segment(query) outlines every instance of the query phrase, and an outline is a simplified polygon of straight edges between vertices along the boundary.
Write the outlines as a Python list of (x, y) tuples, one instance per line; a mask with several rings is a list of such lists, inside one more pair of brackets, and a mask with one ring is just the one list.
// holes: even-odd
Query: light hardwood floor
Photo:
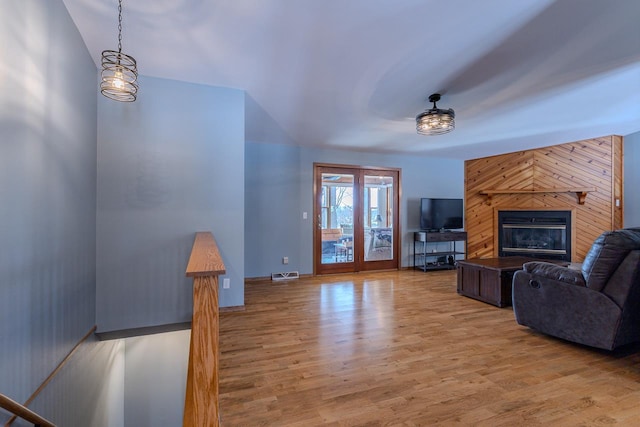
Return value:
[(222, 313), (220, 329), (220, 408), (223, 426), (374, 426), (459, 425), (504, 426), (554, 425), (562, 426), (640, 425), (640, 346), (632, 346), (613, 353), (587, 348), (542, 335), (516, 324), (510, 307), (502, 309), (455, 294), (455, 271), (420, 272), (408, 271), (329, 276), (285, 282), (256, 282), (247, 284), (245, 290), (246, 311)]

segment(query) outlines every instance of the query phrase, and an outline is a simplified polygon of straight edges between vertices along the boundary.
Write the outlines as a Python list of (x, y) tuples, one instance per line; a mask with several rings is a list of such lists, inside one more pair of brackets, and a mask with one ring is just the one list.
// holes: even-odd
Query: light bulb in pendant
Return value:
[(112, 83), (114, 88), (121, 90), (125, 88), (123, 72), (122, 74), (121, 70), (117, 70), (114, 74), (113, 81)]

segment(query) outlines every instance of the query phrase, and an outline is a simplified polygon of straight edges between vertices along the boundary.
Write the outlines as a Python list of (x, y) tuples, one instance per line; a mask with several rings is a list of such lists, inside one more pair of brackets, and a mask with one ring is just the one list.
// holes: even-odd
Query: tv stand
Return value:
[[(439, 230), (441, 231), (419, 231), (414, 233), (414, 268), (426, 271), (433, 270), (452, 269), (456, 268), (457, 260), (465, 258), (467, 239), (467, 233), (463, 231)], [(449, 247), (448, 250), (433, 251), (429, 252), (427, 246), (428, 243), (437, 243), (440, 242), (447, 242)], [(457, 250), (456, 245), (457, 242), (463, 242), (464, 246), (462, 250)]]

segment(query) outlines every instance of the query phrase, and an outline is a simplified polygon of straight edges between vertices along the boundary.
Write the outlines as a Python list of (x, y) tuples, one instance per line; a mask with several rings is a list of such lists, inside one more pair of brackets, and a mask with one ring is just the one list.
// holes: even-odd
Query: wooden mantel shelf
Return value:
[(593, 187), (587, 188), (559, 188), (547, 189), (527, 190), (505, 189), (496, 189), (480, 190), (479, 194), (487, 196), (487, 204), (491, 205), (493, 196), (497, 194), (530, 194), (553, 193), (576, 193), (580, 205), (584, 205), (586, 197), (589, 192), (595, 192), (597, 188)]

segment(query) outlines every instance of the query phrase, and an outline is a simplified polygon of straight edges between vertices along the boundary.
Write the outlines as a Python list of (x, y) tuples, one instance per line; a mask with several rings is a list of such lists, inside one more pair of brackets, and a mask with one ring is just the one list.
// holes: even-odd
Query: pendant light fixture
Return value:
[(136, 60), (131, 56), (122, 53), (122, 0), (118, 0), (118, 50), (104, 50), (102, 53), (102, 68), (100, 88), (102, 94), (107, 97), (114, 100), (124, 102), (132, 102), (136, 100), (138, 88), (137, 79), (138, 76)]
[(423, 135), (438, 135), (450, 132), (455, 128), (455, 114), (453, 109), (446, 110), (437, 108), (436, 102), (440, 100), (441, 94), (433, 94), (429, 96), (429, 102), (433, 102), (433, 107), (430, 109), (423, 112), (416, 117), (416, 125), (417, 133)]

